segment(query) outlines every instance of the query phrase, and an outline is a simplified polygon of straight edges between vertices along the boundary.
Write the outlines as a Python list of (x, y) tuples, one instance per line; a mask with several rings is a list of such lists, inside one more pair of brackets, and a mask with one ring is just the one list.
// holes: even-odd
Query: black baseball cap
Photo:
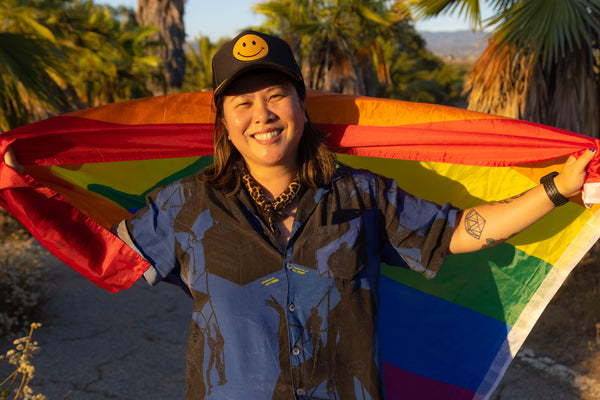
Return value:
[(213, 57), (212, 62), (214, 96), (220, 96), (229, 84), (238, 77), (251, 70), (264, 69), (274, 70), (284, 74), (300, 85), (304, 92), (305, 85), (301, 72), (290, 47), (285, 41), (277, 37), (254, 31), (248, 30), (241, 33), (218, 50)]

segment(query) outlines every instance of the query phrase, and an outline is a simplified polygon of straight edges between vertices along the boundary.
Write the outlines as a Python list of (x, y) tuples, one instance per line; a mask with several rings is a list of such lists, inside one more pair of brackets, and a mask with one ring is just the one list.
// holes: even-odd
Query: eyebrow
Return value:
[[(273, 91), (283, 91), (287, 93), (291, 92), (293, 88), (293, 86), (289, 86), (285, 84), (276, 84), (266, 88), (266, 92), (269, 93)], [(251, 91), (253, 92), (241, 93), (232, 93), (227, 95), (225, 95), (230, 97), (232, 101), (240, 97), (244, 98), (252, 96), (252, 94), (257, 91)]]

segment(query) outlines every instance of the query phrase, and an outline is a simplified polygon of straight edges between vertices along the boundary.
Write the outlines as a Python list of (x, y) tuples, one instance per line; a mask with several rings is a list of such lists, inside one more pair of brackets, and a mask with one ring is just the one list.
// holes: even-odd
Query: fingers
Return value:
[(560, 193), (566, 197), (570, 197), (576, 194), (578, 194), (582, 187), (586, 176), (586, 168), (595, 155), (593, 150), (586, 151), (578, 158), (571, 156), (566, 161), (560, 174), (556, 177), (555, 182)]
[(565, 166), (569, 166), (576, 162), (577, 160), (577, 158), (573, 157), (575, 156), (570, 155), (567, 160), (563, 166), (563, 169)]
[(18, 163), (15, 153), (12, 147), (10, 146), (9, 146), (6, 151), (4, 155), (4, 162), (10, 167), (16, 171), (20, 173), (21, 173), (25, 172), (23, 166)]
[(567, 172), (564, 170), (570, 170), (575, 173), (579, 173), (584, 171), (587, 166), (591, 161), (595, 154), (595, 150), (591, 149), (582, 153), (582, 154), (578, 159), (573, 156), (569, 156), (563, 167), (563, 172)]
[(579, 164), (579, 165), (582, 169), (586, 167), (590, 163), (593, 158), (595, 154), (595, 150), (594, 149), (590, 149), (586, 151), (574, 162)]

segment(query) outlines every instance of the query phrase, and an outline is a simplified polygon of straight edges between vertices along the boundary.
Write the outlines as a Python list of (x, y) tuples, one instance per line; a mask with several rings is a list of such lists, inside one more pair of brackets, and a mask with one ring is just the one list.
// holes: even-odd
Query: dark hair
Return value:
[[(202, 175), (202, 179), (210, 183), (218, 189), (224, 191), (227, 196), (231, 196), (239, 190), (241, 173), (244, 161), (242, 156), (229, 139), (227, 130), (223, 122), (224, 113), (223, 106), (223, 95), (215, 96), (216, 113), (213, 136), (214, 148), (214, 154), (213, 163), (207, 167)], [(329, 184), (335, 169), (335, 159), (326, 143), (327, 134), (318, 130), (309, 120), (304, 126), (304, 130), (298, 148), (298, 177), (301, 185), (311, 187), (322, 187)], [(305, 92), (304, 87), (300, 88), (294, 83), (301, 101), (305, 101)]]

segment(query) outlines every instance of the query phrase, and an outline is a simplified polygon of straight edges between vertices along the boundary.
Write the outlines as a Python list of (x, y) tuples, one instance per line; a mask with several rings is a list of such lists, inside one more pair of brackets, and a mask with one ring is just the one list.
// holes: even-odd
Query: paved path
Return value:
[(42, 319), (43, 326), (35, 332), (34, 337), (40, 344), (40, 353), (34, 357), (35, 372), (32, 387), (36, 393), (43, 393), (50, 400), (62, 400), (68, 395), (67, 400), (143, 399), (148, 400), (183, 399), (184, 389), (185, 350), (191, 310), (191, 302), (181, 290), (173, 285), (161, 284), (153, 289), (140, 280), (130, 289), (114, 294), (97, 287), (53, 258), (49, 264), (48, 275), (50, 286), (43, 309)]
[(532, 366), (529, 362), (525, 362), (517, 358), (511, 364), (507, 372), (499, 386), (489, 400), (582, 400), (574, 386), (566, 379), (562, 379), (543, 370)]
[[(131, 289), (113, 294), (97, 287), (53, 258), (49, 263), (48, 279), (51, 284), (41, 318), (43, 325), (35, 334), (35, 339), (40, 343), (41, 351), (34, 359), (36, 371), (32, 386), (36, 393), (44, 393), (49, 400), (101, 400), (115, 399), (124, 400), (159, 400), (184, 399), (184, 381), (185, 349), (191, 309), (191, 302), (179, 288), (164, 283), (152, 288), (142, 282), (136, 283)], [(568, 380), (560, 379), (531, 366), (530, 362), (516, 360), (511, 366), (503, 381), (490, 400), (580, 400)], [(2, 355), (6, 352), (6, 343), (0, 343)]]

